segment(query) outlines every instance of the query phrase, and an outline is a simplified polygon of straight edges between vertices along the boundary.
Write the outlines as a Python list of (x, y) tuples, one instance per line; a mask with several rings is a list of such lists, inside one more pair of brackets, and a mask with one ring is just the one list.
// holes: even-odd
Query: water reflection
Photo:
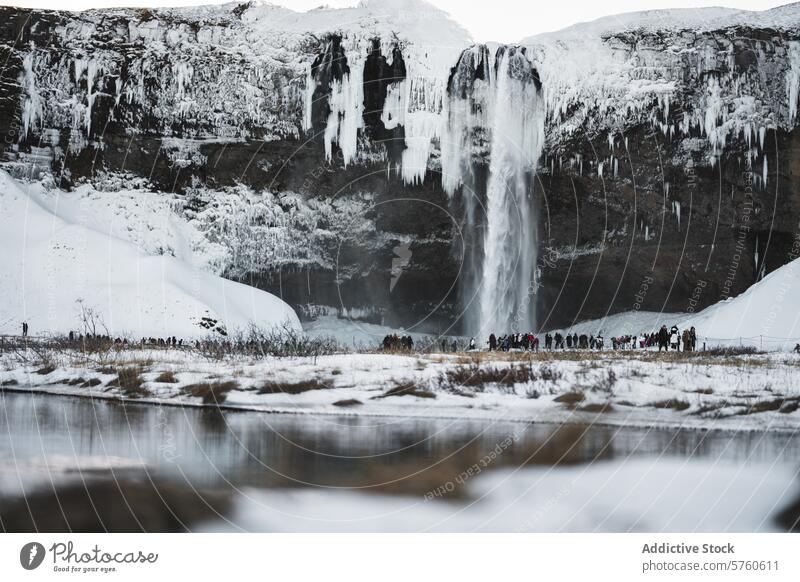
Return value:
[(4, 413), (0, 415), (0, 457), (25, 464), (28, 460), (55, 466), (81, 459), (142, 461), (157, 476), (186, 481), (198, 487), (314, 485), (320, 487), (359, 487), (416, 491), (434, 477), (460, 471), (490, 456), (492, 467), (528, 464), (570, 464), (630, 456), (699, 457), (748, 463), (797, 464), (800, 454), (795, 436), (787, 433), (711, 432), (688, 430), (660, 430), (472, 421), (277, 415), (179, 407), (129, 404), (65, 397), (5, 393), (0, 396)]

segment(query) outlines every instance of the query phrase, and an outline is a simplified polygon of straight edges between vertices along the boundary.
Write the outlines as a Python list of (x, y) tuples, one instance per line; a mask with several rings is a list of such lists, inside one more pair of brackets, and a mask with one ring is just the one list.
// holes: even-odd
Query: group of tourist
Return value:
[[(697, 335), (694, 326), (681, 331), (674, 324), (671, 329), (667, 329), (666, 325), (662, 325), (659, 331), (648, 334), (615, 336), (610, 339), (612, 349), (616, 350), (653, 348), (657, 346), (659, 350), (695, 351), (697, 344)], [(605, 346), (605, 339), (602, 334), (595, 335), (591, 334), (566, 333), (556, 332), (552, 334), (548, 332), (544, 336), (544, 349), (551, 350), (576, 349), (589, 350), (602, 350)], [(515, 333), (498, 336), (491, 332), (487, 342), (489, 351), (507, 351), (512, 350), (539, 351), (540, 339), (532, 333)], [(473, 339), (470, 343), (470, 349), (477, 349)]]
[(383, 350), (388, 351), (399, 351), (397, 350), (412, 351), (414, 343), (412, 337), (409, 335), (398, 336), (397, 334), (389, 334), (384, 337), (382, 345)]

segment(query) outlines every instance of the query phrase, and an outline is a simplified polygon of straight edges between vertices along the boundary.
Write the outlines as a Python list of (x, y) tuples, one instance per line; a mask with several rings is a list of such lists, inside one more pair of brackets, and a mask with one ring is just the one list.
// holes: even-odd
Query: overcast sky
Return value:
[[(431, 3), (447, 11), (460, 23), (470, 31), (476, 41), (516, 42), (525, 37), (542, 32), (557, 30), (578, 22), (593, 20), (602, 16), (633, 11), (662, 8), (691, 8), (705, 6), (722, 6), (754, 10), (762, 10), (788, 3), (787, 0), (605, 0), (601, 2), (593, 0), (430, 0)], [(225, 3), (230, 0), (10, 0), (0, 0), (0, 5), (10, 5), (59, 9), (82, 9), (124, 5), (152, 7)], [(280, 4), (299, 11), (304, 11), (325, 4), (334, 7), (357, 5), (358, 0), (271, 0), (275, 4)]]

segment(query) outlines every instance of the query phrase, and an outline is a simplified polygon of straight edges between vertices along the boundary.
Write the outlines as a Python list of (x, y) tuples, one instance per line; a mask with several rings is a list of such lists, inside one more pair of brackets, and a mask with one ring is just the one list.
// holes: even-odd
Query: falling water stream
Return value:
[(485, 334), (491, 331), (524, 331), (535, 327), (535, 269), (537, 253), (536, 218), (531, 198), (532, 177), (543, 145), (544, 113), (533, 78), (531, 64), (523, 53), (512, 48), (498, 54), (499, 62), (491, 127), (492, 142), (487, 191), (487, 227), (485, 232), (480, 294), (480, 331)]
[[(478, 252), (467, 252), (467, 276), (463, 279), (466, 292), (461, 294), (473, 302), (468, 309), (473, 315), (467, 323), (472, 332), (485, 335), (491, 332), (527, 331), (535, 329), (535, 307), (537, 247), (537, 216), (532, 194), (536, 166), (543, 147), (545, 109), (537, 87), (536, 72), (523, 50), (516, 47), (498, 47), (491, 66), (491, 53), (486, 47), (478, 46), (464, 52), (450, 79), (447, 128), (442, 146), (443, 186), (452, 195), (461, 184), (466, 232), (482, 232)], [(488, 163), (483, 210), (476, 208), (479, 188), (474, 182), (473, 164), (476, 155)]]

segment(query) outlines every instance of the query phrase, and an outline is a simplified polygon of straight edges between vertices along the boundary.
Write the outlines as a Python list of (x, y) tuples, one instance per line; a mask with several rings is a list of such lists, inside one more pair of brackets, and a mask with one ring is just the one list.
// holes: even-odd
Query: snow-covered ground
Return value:
[(797, 430), (800, 426), (800, 386), (797, 381), (800, 356), (775, 353), (743, 356), (682, 355), (635, 351), (594, 353), (572, 352), (496, 355), (401, 355), (373, 353), (332, 355), (319, 357), (254, 359), (231, 356), (219, 361), (185, 351), (134, 349), (100, 357), (63, 354), (49, 365), (20, 363), (20, 354), (6, 354), (0, 361), (0, 384), (9, 389), (186, 405), (216, 405), (275, 413), (490, 419), (511, 421), (589, 423), (631, 426), (672, 426), (737, 430)]
[[(260, 290), (224, 279), (194, 265), (191, 251), (178, 234), (181, 225), (160, 227), (157, 221), (137, 222), (135, 210), (139, 203), (116, 193), (108, 196), (117, 203), (89, 203), (79, 194), (64, 196), (47, 196), (40, 184), (23, 185), (0, 170), (0, 297), (0, 334), (20, 334), (23, 320), (29, 324), (31, 334), (83, 332), (82, 318), (92, 312), (98, 333), (129, 334), (136, 338), (153, 336), (204, 337), (213, 331), (243, 329), (252, 322), (265, 328), (285, 324), (300, 330), (299, 320), (293, 310), (279, 298)], [(114, 217), (123, 203), (135, 209), (116, 222)], [(167, 244), (160, 251), (153, 246), (165, 239), (174, 245), (174, 252)], [(136, 236), (149, 227), (156, 232), (153, 238)]]

